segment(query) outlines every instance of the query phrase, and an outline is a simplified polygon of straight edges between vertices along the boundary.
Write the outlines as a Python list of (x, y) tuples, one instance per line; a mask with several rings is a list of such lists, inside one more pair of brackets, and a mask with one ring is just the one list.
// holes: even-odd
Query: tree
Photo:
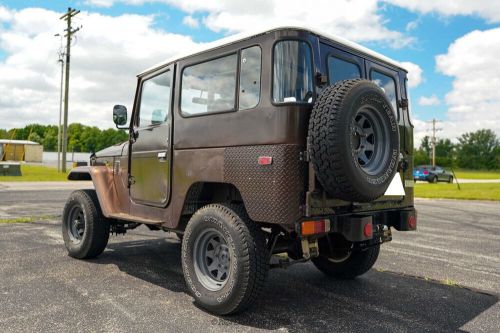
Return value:
[(482, 129), (475, 132), (466, 133), (458, 138), (459, 143), (457, 146), (457, 162), (459, 167), (474, 169), (496, 169), (500, 168), (499, 162), (500, 144), (494, 132), (488, 129)]
[[(94, 152), (123, 141), (127, 140), (128, 136), (126, 132), (113, 129), (101, 130), (99, 128), (86, 126), (78, 123), (73, 123), (68, 126), (68, 151), (83, 152)], [(21, 128), (15, 128), (8, 130), (0, 129), (0, 139), (31, 140), (39, 143), (43, 145), (45, 151), (57, 151), (57, 147), (58, 127), (54, 125), (49, 125), (31, 124)]]
[(432, 148), (432, 146), (431, 141), (429, 136), (424, 136), (421, 142), (421, 147), (423, 151), (428, 155), (426, 156), (431, 156)]
[(419, 148), (414, 150), (414, 164), (415, 166), (419, 165), (423, 165), (430, 164), (429, 155), (425, 152), (423, 148)]
[(455, 158), (455, 145), (448, 139), (440, 139), (436, 144), (436, 163), (437, 165), (450, 167), (454, 166)]

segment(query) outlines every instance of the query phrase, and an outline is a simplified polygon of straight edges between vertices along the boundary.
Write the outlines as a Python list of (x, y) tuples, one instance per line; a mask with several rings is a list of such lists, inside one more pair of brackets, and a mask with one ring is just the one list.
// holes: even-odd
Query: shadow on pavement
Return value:
[[(446, 285), (413, 277), (387, 272), (371, 271), (358, 279), (347, 281), (329, 279), (314, 268), (313, 264), (299, 264), (286, 270), (278, 269), (270, 271), (263, 295), (252, 308), (240, 314), (212, 319), (209, 325), (220, 325), (223, 330), (231, 329), (232, 325), (243, 325), (251, 328), (270, 329), (284, 328), (291, 332), (344, 331), (427, 331), (436, 332), (457, 331), (465, 324), (498, 302), (498, 297), (460, 287)], [(187, 292), (183, 277), (180, 261), (180, 243), (176, 240), (160, 238), (108, 244), (108, 249), (94, 262), (100, 264), (113, 264), (118, 266), (120, 270), (130, 275), (174, 292)]]

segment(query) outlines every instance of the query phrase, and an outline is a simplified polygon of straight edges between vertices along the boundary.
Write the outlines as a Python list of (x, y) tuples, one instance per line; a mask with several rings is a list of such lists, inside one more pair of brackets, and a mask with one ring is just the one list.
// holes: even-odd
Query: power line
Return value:
[(71, 39), (74, 34), (81, 29), (79, 27), (73, 30), (71, 23), (73, 17), (77, 15), (81, 11), (73, 9), (69, 6), (67, 13), (59, 19), (67, 21), (67, 29), (65, 29), (66, 33), (63, 37), (66, 37), (66, 47), (65, 78), (64, 110), (64, 114), (62, 146), (62, 172), (66, 172), (66, 158), (68, 138), (67, 132), (68, 120), (69, 89), (70, 60)]

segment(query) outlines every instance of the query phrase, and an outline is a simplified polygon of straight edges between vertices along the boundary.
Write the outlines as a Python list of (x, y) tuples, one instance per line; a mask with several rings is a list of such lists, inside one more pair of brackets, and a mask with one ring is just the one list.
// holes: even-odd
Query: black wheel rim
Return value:
[(74, 206), (70, 211), (68, 218), (65, 222), (68, 235), (71, 241), (75, 243), (79, 243), (82, 241), (85, 231), (85, 216), (83, 210), (80, 206)]
[(385, 166), (389, 153), (390, 146), (389, 137), (389, 130), (387, 125), (379, 113), (375, 110), (369, 107), (362, 107), (355, 115), (351, 128), (351, 144), (356, 162), (363, 171), (370, 175), (375, 175), (381, 172)]
[(231, 260), (230, 256), (230, 252), (225, 239), (219, 231), (215, 229), (208, 229), (202, 231), (198, 237), (195, 240), (194, 244), (193, 259), (196, 276), (202, 285), (209, 290), (213, 291), (217, 291), (223, 288), (227, 281), (230, 273), (229, 270)]

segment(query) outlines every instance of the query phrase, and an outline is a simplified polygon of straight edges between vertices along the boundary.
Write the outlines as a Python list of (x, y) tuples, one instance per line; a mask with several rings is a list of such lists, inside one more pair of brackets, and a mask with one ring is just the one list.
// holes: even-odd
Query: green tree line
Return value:
[[(487, 170), (500, 169), (500, 141), (492, 130), (486, 129), (482, 129), (475, 132), (466, 133), (457, 138), (458, 143), (453, 143), (448, 139), (440, 139), (436, 141), (435, 153), (436, 157), (436, 164), (445, 167), (456, 167), (468, 169), (485, 169)], [(431, 164), (432, 152), (432, 143), (430, 138), (427, 136), (422, 139), (420, 148), (414, 150), (414, 165)]]
[[(77, 123), (73, 123), (68, 126), (68, 151), (81, 152), (95, 152), (110, 146), (128, 140), (128, 133), (122, 130), (110, 129), (102, 130), (94, 126), (88, 126)], [(57, 151), (58, 129), (56, 125), (49, 125), (31, 124), (21, 128), (15, 128), (8, 130), (0, 129), (0, 139), (29, 140), (42, 144), (45, 151)]]

